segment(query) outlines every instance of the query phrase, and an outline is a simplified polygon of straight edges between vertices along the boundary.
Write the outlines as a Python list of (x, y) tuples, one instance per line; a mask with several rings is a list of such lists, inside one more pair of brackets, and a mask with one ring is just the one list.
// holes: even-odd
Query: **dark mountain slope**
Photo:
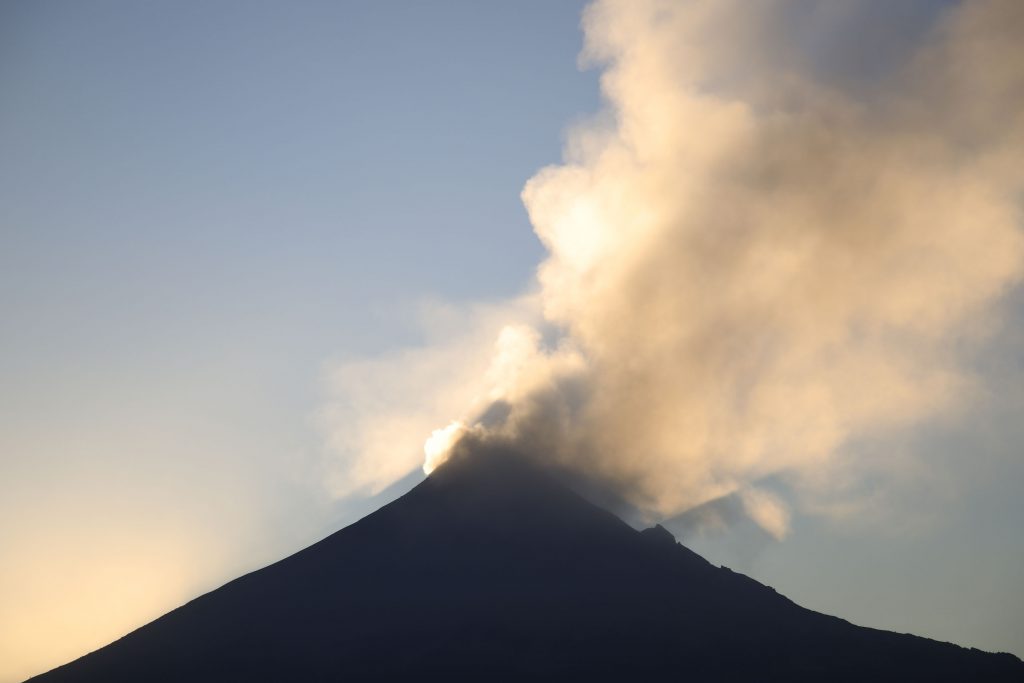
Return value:
[(579, 680), (640, 680), (657, 676), (685, 680), (1024, 680), (1024, 664), (1009, 654), (994, 655), (917, 637), (864, 628), (804, 609), (747, 577), (711, 565), (660, 529), (636, 532), (614, 516), (591, 505), (536, 468), (512, 457), (490, 454), (448, 463), (404, 497), (287, 559), (236, 580), (173, 611), (108, 646), (32, 680), (40, 683), (146, 681), (329, 681), (406, 678), (473, 680), (552, 678)]

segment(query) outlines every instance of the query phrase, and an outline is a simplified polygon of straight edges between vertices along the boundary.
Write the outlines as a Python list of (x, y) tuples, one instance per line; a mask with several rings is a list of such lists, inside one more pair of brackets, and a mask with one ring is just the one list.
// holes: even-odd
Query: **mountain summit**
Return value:
[(1024, 664), (1010, 654), (992, 654), (918, 637), (865, 628), (802, 608), (751, 578), (712, 565), (680, 544), (661, 526), (638, 533), (613, 515), (587, 502), (538, 466), (507, 454), (481, 453), (449, 461), (405, 496), (304, 550), (198, 598), (97, 651), (31, 680), (39, 683), (80, 682), (334, 681), (379, 679), (474, 680), (556, 678), (562, 680), (643, 680), (657, 676), (686, 680), (884, 681), (891, 680), (1024, 680)]

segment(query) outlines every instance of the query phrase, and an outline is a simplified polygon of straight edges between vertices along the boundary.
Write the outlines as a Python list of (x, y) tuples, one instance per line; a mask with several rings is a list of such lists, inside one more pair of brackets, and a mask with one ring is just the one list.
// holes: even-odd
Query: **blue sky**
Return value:
[[(596, 76), (576, 69), (579, 3), (531, 3), (486, 8), (470, 1), (430, 7), (408, 3), (195, 3), (6, 3), (0, 23), (0, 315), (3, 321), (0, 402), (0, 540), (8, 569), (0, 574), (0, 630), (9, 646), (0, 680), (14, 680), (92, 648), (196, 593), (313, 541), (358, 514), (328, 496), (318, 481), (324, 445), (314, 417), (322, 405), (324, 363), (416, 341), (412, 312), (423, 297), (454, 301), (503, 296), (520, 291), (542, 253), (517, 196), (532, 171), (559, 158), (562, 129), (597, 105)], [(143, 610), (105, 620), (93, 614), (102, 604), (81, 597), (132, 581), (159, 565), (160, 595), (131, 597)], [(70, 563), (84, 567), (74, 576), (36, 568)], [(67, 647), (49, 637), (67, 623)], [(103, 558), (112, 543), (123, 555)]]
[[(532, 231), (518, 194), (533, 172), (560, 159), (565, 129), (600, 110), (598, 72), (578, 69), (580, 2), (224, 2), (211, 3), (13, 2), (0, 9), (0, 542), (0, 663), (0, 681), (17, 680), (102, 644), (204, 590), (306, 545), (386, 499), (333, 501), (320, 481), (325, 451), (318, 424), (326, 365), (418, 342), (417, 308), (422, 301), (472, 302), (506, 299), (527, 289), (544, 251)], [(911, 519), (840, 526), (812, 517), (798, 518), (787, 541), (768, 541), (750, 527), (692, 540), (693, 548), (766, 582), (804, 605), (863, 623), (1024, 655), (1024, 543), (1019, 532), (1024, 512), (1018, 493), (1024, 483), (1020, 336), (1009, 326), (980, 364), (989, 390), (968, 420), (915, 434), (899, 447), (932, 452), (942, 477), (904, 491), (921, 512)], [(907, 25), (913, 28), (936, 7), (916, 2)], [(1021, 318), (1020, 297), (1010, 302), (1010, 321)]]

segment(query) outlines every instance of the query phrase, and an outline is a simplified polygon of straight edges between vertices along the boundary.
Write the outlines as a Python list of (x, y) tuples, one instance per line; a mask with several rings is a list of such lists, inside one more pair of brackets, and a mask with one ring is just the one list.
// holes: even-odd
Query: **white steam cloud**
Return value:
[(956, 409), (973, 391), (963, 356), (991, 330), (999, 300), (1024, 272), (1020, 206), (1024, 181), (1024, 4), (1015, 0), (975, 0), (950, 8), (878, 73), (858, 79), (829, 64), (836, 58), (807, 35), (828, 30), (840, 36), (858, 4), (775, 1), (599, 0), (584, 14), (585, 62), (602, 65), (606, 115), (573, 131), (563, 164), (541, 170), (522, 193), (535, 231), (550, 253), (538, 270), (539, 294), (514, 304), (511, 323), (502, 323), (502, 306), (488, 311), (456, 341), (338, 370), (340, 399), (333, 405), (332, 434), (344, 434), (338, 491), (378, 490), (421, 463), (425, 438), (433, 468), (460, 434), (520, 449), (601, 479), (642, 509), (668, 516), (725, 495), (738, 494), (748, 515), (776, 537), (787, 533), (789, 513), (780, 499), (755, 487), (762, 478), (783, 474), (808, 482), (842, 456), (851, 439), (880, 436)]

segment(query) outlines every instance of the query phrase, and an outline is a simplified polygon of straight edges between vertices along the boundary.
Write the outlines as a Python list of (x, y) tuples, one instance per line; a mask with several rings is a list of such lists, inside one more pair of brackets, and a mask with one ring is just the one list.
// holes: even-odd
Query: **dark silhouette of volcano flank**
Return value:
[(196, 599), (102, 649), (31, 680), (119, 682), (328, 681), (405, 678), (475, 680), (556, 678), (566, 680), (641, 680), (663, 676), (683, 680), (957, 680), (1024, 680), (1024, 664), (1010, 654), (991, 654), (922, 638), (859, 627), (803, 608), (748, 577), (712, 565), (679, 543), (661, 526), (638, 533), (611, 514), (588, 503), (539, 468), (511, 456), (484, 453), (447, 463), (405, 496), (309, 548)]

